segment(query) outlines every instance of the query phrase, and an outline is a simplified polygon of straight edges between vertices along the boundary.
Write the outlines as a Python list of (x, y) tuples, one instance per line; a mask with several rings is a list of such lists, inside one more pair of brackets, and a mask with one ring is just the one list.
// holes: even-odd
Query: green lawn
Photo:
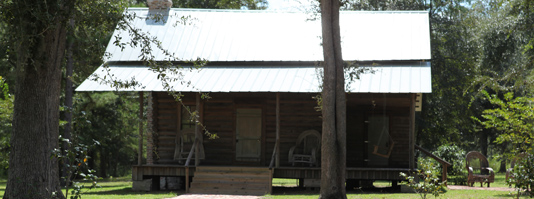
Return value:
[[(134, 199), (155, 199), (168, 198), (176, 196), (177, 194), (176, 192), (164, 191), (140, 192), (136, 192), (132, 191), (132, 186), (131, 177), (123, 177), (125, 178), (108, 179), (98, 182), (99, 187), (92, 189), (84, 189), (82, 197), (84, 199)], [(0, 181), (0, 199), (4, 195), (6, 183), (5, 178)], [(89, 182), (86, 186), (90, 186)], [(65, 189), (63, 189), (64, 195), (65, 193)], [(69, 198), (71, 195), (69, 192)]]
[[(107, 179), (99, 182), (100, 187), (89, 190), (84, 190), (83, 199), (94, 199), (98, 198), (115, 199), (154, 199), (169, 198), (183, 193), (183, 191), (179, 192), (162, 191), (144, 192), (135, 192), (131, 190), (132, 182), (130, 181), (131, 177), (125, 177), (121, 178)], [(274, 179), (273, 184), (276, 187), (273, 195), (266, 195), (264, 199), (299, 199), (318, 198), (318, 190), (304, 190), (296, 189), (297, 181), (293, 179)], [(449, 190), (445, 193), (443, 193), (441, 198), (461, 199), (468, 198), (514, 198), (509, 192), (505, 191), (473, 190)], [(367, 198), (389, 198), (393, 199), (408, 198), (420, 198), (418, 194), (400, 193), (388, 193), (385, 191), (376, 190), (372, 191), (354, 190), (347, 193), (348, 199)], [(494, 187), (508, 187), (504, 182), (504, 174), (497, 174), (495, 183), (490, 186)], [(0, 180), (0, 198), (4, 195), (6, 180)], [(374, 186), (383, 187), (390, 186), (390, 183), (385, 181), (377, 181)], [(428, 197), (433, 199), (433, 196)]]

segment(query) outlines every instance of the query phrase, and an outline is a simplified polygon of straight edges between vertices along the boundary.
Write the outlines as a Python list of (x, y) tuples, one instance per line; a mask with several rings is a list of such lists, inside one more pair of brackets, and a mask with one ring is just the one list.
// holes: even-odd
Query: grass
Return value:
[(83, 193), (82, 198), (87, 199), (96, 199), (100, 198), (121, 199), (139, 198), (148, 199), (153, 199), (168, 198), (176, 196), (177, 194), (176, 192), (164, 191), (140, 192), (136, 192), (132, 191), (132, 181), (115, 181), (113, 182), (99, 182), (100, 187), (88, 190), (89, 189), (85, 189)]
[[(122, 177), (120, 178), (106, 179), (99, 182), (100, 187), (93, 189), (84, 189), (82, 199), (97, 199), (101, 198), (110, 199), (155, 199), (168, 198), (185, 193), (182, 191), (177, 192), (165, 191), (139, 192), (135, 192), (131, 190), (132, 184), (131, 177)], [(281, 179), (275, 178), (272, 185), (276, 187), (273, 195), (267, 195), (263, 197), (266, 199), (314, 199), (318, 198), (319, 190), (307, 190), (297, 189), (297, 181), (294, 179)], [(442, 194), (440, 198), (460, 199), (469, 198), (475, 199), (480, 198), (511, 198), (515, 197), (506, 191), (476, 190), (449, 190)], [(389, 189), (385, 188), (370, 190), (354, 190), (347, 193), (348, 199), (385, 198), (389, 199), (412, 198), (420, 198), (419, 194), (411, 193), (390, 193)], [(508, 187), (504, 182), (505, 174), (496, 174), (495, 183), (491, 184), (492, 187)], [(0, 179), (0, 199), (4, 194), (6, 183), (6, 179)], [(377, 181), (374, 186), (381, 187), (385, 187), (390, 186), (390, 182), (384, 181)], [(433, 198), (433, 196), (428, 195), (428, 198)], [(526, 196), (521, 197), (526, 199)]]
[[(83, 191), (82, 198), (85, 199), (144, 199), (153, 199), (170, 198), (178, 195), (178, 192), (163, 191), (141, 192), (136, 192), (132, 191), (132, 186), (131, 177), (122, 177), (120, 178), (108, 179), (102, 180), (98, 182), (99, 187), (92, 189), (88, 189), (86, 188), (81, 191)], [(0, 198), (2, 198), (4, 194), (6, 185), (6, 180), (1, 178), (0, 183)], [(64, 188), (62, 193), (66, 194), (66, 190)], [(85, 186), (90, 186), (90, 183), (86, 183)], [(70, 192), (69, 197), (73, 195)], [(73, 190), (70, 188), (69, 192)]]
[(0, 198), (4, 198), (3, 197), (5, 191), (7, 180), (5, 179), (0, 179)]

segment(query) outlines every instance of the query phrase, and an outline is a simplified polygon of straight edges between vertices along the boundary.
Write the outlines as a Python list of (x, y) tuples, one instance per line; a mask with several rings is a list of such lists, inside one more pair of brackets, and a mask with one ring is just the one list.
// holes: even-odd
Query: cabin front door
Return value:
[(261, 156), (261, 148), (262, 126), (262, 114), (261, 109), (237, 109), (236, 126), (236, 161), (253, 162), (260, 162)]

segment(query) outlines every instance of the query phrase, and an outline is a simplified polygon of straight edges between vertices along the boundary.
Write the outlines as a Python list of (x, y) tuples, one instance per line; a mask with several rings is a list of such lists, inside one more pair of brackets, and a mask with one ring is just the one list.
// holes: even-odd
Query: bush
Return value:
[(512, 177), (508, 179), (507, 184), (516, 187), (517, 191), (517, 197), (518, 199), (522, 191), (523, 192), (531, 197), (534, 197), (534, 193), (533, 189), (534, 185), (534, 155), (532, 150), (530, 153), (526, 153), (524, 158), (519, 159), (511, 173)]
[(412, 175), (408, 175), (404, 173), (401, 173), (401, 176), (405, 178), (408, 181), (407, 184), (410, 187), (424, 199), (426, 198), (429, 193), (437, 197), (443, 192), (444, 188), (444, 184), (440, 183), (440, 179), (438, 177), (439, 170), (434, 161), (428, 158), (420, 158), (419, 161), (419, 168)]
[[(452, 164), (452, 166), (447, 169), (448, 178), (448, 182), (453, 183), (456, 185), (465, 185), (467, 181), (467, 172), (465, 169), (465, 158), (466, 152), (458, 146), (452, 145), (441, 145), (436, 151), (432, 152), (435, 155)], [(439, 172), (441, 173), (442, 169), (442, 165), (439, 165)]]

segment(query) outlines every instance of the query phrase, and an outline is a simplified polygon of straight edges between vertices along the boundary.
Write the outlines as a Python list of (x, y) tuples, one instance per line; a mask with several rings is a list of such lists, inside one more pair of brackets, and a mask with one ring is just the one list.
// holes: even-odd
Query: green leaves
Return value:
[(0, 176), (4, 175), (3, 172), (7, 170), (8, 166), (9, 154), (10, 144), (9, 142), (12, 129), (13, 109), (14, 96), (8, 93), (8, 85), (0, 75)]
[(534, 151), (529, 151), (531, 152), (522, 154), (523, 157), (517, 157), (518, 161), (511, 173), (510, 177), (506, 183), (510, 185), (515, 187), (517, 191), (517, 199), (521, 196), (520, 192), (524, 192), (532, 198), (534, 196), (534, 192), (533, 188), (534, 184)]
[[(90, 146), (78, 142), (79, 140), (75, 139), (74, 141), (64, 138), (60, 136), (59, 139), (64, 145), (68, 146), (67, 149), (61, 150), (57, 148), (53, 150), (53, 157), (55, 157), (60, 161), (65, 162), (63, 170), (64, 169), (68, 175), (63, 177), (67, 185), (69, 185), (71, 178), (75, 180), (72, 186), (66, 186), (66, 198), (69, 198), (69, 194), (71, 194), (70, 199), (76, 199), (81, 198), (83, 188), (86, 188), (85, 182), (90, 182), (89, 190), (98, 186), (96, 182), (98, 178), (95, 174), (95, 171), (87, 168), (88, 159), (92, 157), (88, 156)], [(99, 145), (96, 141), (93, 145)], [(69, 191), (70, 187), (73, 189)]]
[(481, 124), (486, 128), (492, 128), (496, 129), (502, 133), (497, 137), (496, 142), (501, 143), (510, 142), (513, 146), (510, 152), (517, 154), (517, 152), (528, 151), (532, 150), (532, 142), (534, 138), (534, 103), (534, 98), (526, 97), (514, 97), (513, 93), (509, 92), (502, 95), (502, 99), (496, 94), (491, 95), (484, 91), (483, 93), (486, 98), (495, 108), (483, 110), (482, 117), (486, 120), (481, 120), (476, 118), (472, 118)]
[(429, 193), (433, 195), (433, 196), (438, 197), (443, 191), (445, 186), (444, 186), (443, 182), (439, 182), (438, 173), (438, 168), (435, 164), (435, 162), (428, 158), (419, 158), (419, 167), (415, 172), (410, 175), (401, 172), (400, 175), (409, 182), (405, 183), (417, 193), (419, 194), (421, 198), (425, 199)]

